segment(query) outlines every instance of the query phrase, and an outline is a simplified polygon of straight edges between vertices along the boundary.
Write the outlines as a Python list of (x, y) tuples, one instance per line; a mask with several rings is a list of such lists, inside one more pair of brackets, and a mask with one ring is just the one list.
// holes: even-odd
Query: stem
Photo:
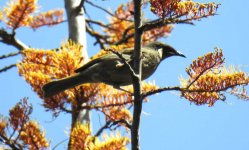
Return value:
[(134, 70), (137, 75), (138, 76), (133, 77), (134, 98), (134, 106), (133, 117), (133, 121), (131, 129), (131, 144), (132, 150), (139, 150), (140, 148), (139, 134), (140, 122), (141, 115), (142, 109), (142, 104), (141, 85), (141, 74), (142, 70), (141, 61), (141, 51), (142, 35), (143, 31), (141, 29), (141, 24), (142, 26), (141, 19), (141, 11), (142, 1), (140, 0), (134, 0), (134, 14), (135, 32), (134, 39), (135, 37), (134, 50)]

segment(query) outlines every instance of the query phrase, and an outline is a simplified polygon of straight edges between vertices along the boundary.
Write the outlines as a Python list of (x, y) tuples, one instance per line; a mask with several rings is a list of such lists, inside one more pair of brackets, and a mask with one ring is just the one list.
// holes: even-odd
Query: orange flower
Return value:
[(9, 2), (9, 7), (5, 10), (8, 21), (7, 20), (7, 25), (12, 28), (15, 29), (21, 26), (27, 26), (29, 24), (28, 20), (30, 16), (30, 14), (36, 11), (37, 7), (37, 0), (11, 0), (10, 4)]
[(29, 24), (28, 26), (32, 27), (34, 29), (39, 28), (39, 27), (47, 25), (50, 26), (57, 24), (58, 24), (64, 21), (63, 16), (63, 10), (49, 10), (51, 11), (44, 12), (39, 14), (35, 16), (31, 16), (29, 19)]
[[(120, 5), (115, 12), (115, 16), (114, 16), (110, 19), (110, 23), (109, 27), (104, 30), (107, 34), (109, 38), (107, 39), (109, 40), (111, 44), (115, 44), (120, 41), (124, 40), (124, 38), (128, 37), (126, 41), (124, 42), (126, 47), (133, 47), (134, 41), (134, 22), (132, 21), (133, 17), (133, 7), (134, 7), (132, 2), (130, 2), (125, 5)], [(170, 25), (166, 25), (166, 26), (161, 27), (144, 32), (142, 39), (144, 45), (145, 44), (154, 41), (162, 37), (169, 36), (174, 26)]]
[(83, 125), (80, 123), (76, 123), (75, 127), (72, 130), (70, 136), (71, 140), (70, 138), (70, 149), (75, 150), (79, 150), (77, 149), (84, 150), (88, 148), (92, 138), (91, 136), (91, 132), (89, 128), (89, 125), (87, 124)]
[(100, 140), (94, 140), (96, 141), (93, 145), (92, 143), (89, 149), (92, 150), (127, 150), (127, 148), (125, 147), (130, 141), (128, 137), (122, 137), (120, 133), (118, 131), (116, 134), (112, 134), (109, 136), (106, 134), (103, 135), (103, 137), (104, 141), (102, 142), (98, 141)]
[(10, 124), (14, 129), (15, 130), (19, 130), (22, 125), (29, 121), (29, 115), (30, 115), (32, 111), (32, 107), (28, 104), (27, 99), (28, 98), (25, 98), (23, 99), (12, 108), (9, 112), (10, 119), (9, 120)]
[(167, 17), (171, 17), (180, 18), (183, 16), (184, 16), (189, 20), (198, 20), (202, 18), (215, 15), (219, 5), (221, 4), (216, 4), (212, 2), (208, 3), (202, 3), (194, 2), (191, 0), (182, 1), (180, 0), (150, 0), (151, 7), (151, 11), (162, 18)]
[(23, 129), (20, 135), (20, 139), (26, 144), (28, 145), (30, 150), (44, 149), (48, 147), (49, 145), (45, 137), (45, 133), (39, 129), (39, 127), (38, 123), (34, 121), (30, 121), (24, 125)]
[(0, 135), (6, 134), (5, 133), (5, 128), (7, 127), (7, 123), (6, 119), (5, 119), (1, 117), (0, 118)]
[(182, 91), (182, 96), (198, 105), (207, 104), (212, 107), (217, 100), (223, 100), (226, 98), (222, 92), (227, 90), (227, 89), (242, 85), (247, 85), (249, 82), (249, 77), (246, 73), (237, 70), (232, 67), (228, 69), (221, 65), (225, 62), (224, 61), (222, 50), (216, 49), (214, 53), (209, 53), (193, 61), (193, 62), (186, 70), (189, 76), (189, 79), (181, 79), (181, 85), (187, 89)]
[[(23, 51), (23, 60), (17, 65), (19, 74), (23, 76), (27, 82), (31, 85), (34, 91), (42, 98), (43, 98), (42, 86), (46, 83), (54, 79), (58, 79), (74, 74), (74, 70), (80, 67), (83, 63), (82, 50), (82, 46), (79, 44), (75, 44), (72, 42), (67, 42), (61, 46), (61, 47), (58, 51), (54, 50), (43, 50), (29, 49)], [(75, 104), (75, 99), (72, 98), (76, 97), (70, 93), (75, 90), (71, 89), (47, 99), (44, 100), (44, 106), (49, 109), (56, 112), (62, 106), (67, 103), (71, 103)], [(71, 95), (71, 97), (68, 96)]]

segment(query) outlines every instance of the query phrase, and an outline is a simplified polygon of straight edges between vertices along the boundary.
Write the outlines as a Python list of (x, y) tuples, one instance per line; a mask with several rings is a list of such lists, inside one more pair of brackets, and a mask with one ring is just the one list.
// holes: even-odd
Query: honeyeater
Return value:
[[(76, 86), (81, 84), (88, 83), (104, 83), (112, 86), (118, 88), (121, 86), (129, 85), (132, 84), (132, 77), (128, 66), (124, 64), (121, 58), (117, 55), (113, 53), (108, 53), (96, 59), (90, 61), (81, 67), (77, 69), (73, 75), (57, 80), (48, 83), (43, 86), (44, 97), (46, 98), (52, 96), (65, 90)], [(184, 55), (169, 45), (165, 44), (161, 42), (152, 42), (141, 48), (142, 54), (141, 58), (142, 66), (142, 80), (146, 79), (152, 75), (155, 71), (160, 63), (165, 59), (171, 56), (178, 56), (185, 57)], [(134, 48), (128, 48), (120, 51), (123, 57), (132, 67), (134, 60), (133, 54)]]

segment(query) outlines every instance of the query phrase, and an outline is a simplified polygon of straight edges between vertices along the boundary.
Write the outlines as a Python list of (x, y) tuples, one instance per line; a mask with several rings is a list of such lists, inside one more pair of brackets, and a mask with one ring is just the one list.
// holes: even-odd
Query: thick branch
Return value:
[(21, 51), (22, 50), (29, 48), (29, 47), (17, 39), (15, 38), (15, 34), (11, 34), (7, 33), (8, 32), (3, 29), (1, 29), (0, 32), (0, 40), (1, 42), (6, 44), (9, 45), (16, 47), (17, 49)]
[(141, 51), (142, 39), (142, 35), (143, 31), (141, 29), (142, 22), (141, 21), (142, 11), (141, 6), (142, 8), (142, 0), (134, 0), (134, 18), (135, 32), (134, 36), (135, 40), (134, 47), (134, 70), (138, 77), (133, 77), (134, 98), (134, 102), (133, 119), (131, 131), (131, 144), (132, 150), (139, 150), (140, 148), (139, 131), (140, 125), (140, 121), (142, 109), (142, 105), (141, 86), (141, 72), (142, 74), (141, 56), (142, 52)]

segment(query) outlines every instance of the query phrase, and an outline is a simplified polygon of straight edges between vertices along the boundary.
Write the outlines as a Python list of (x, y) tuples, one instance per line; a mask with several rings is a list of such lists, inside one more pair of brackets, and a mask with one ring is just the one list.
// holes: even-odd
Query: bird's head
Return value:
[(148, 44), (144, 47), (152, 48), (150, 49), (156, 50), (158, 51), (162, 60), (171, 56), (178, 56), (185, 57), (185, 55), (180, 52), (176, 50), (171, 46), (163, 43), (161, 42), (152, 42)]

